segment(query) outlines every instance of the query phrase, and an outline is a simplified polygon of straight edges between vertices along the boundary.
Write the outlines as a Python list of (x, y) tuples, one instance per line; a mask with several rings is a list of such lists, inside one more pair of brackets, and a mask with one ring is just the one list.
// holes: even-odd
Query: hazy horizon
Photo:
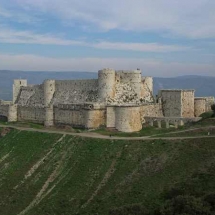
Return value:
[(152, 1), (148, 0), (111, 0), (107, 1), (95, 0), (47, 0), (43, 1), (35, 0), (0, 0), (0, 69), (16, 70), (53, 71), (97, 71), (102, 68), (109, 68), (131, 70), (129, 69), (141, 68), (145, 76), (162, 77), (189, 75), (215, 76), (215, 27), (214, 23), (215, 17), (215, 2), (208, 0), (171, 0)]

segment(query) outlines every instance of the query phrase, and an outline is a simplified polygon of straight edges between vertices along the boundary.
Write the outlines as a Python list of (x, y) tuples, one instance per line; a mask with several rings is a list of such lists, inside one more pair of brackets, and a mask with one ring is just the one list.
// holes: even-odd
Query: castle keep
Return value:
[(70, 125), (74, 127), (81, 127), (90, 129), (102, 126), (110, 128), (114, 128), (120, 131), (127, 132), (140, 131), (144, 123), (150, 123), (152, 126), (155, 120), (160, 128), (162, 119), (167, 123), (167, 128), (169, 123), (181, 124), (182, 122), (197, 120), (200, 114), (210, 109), (210, 105), (214, 103), (214, 97), (194, 98), (194, 90), (160, 90), (155, 100), (153, 96), (153, 81), (152, 77), (142, 77), (141, 70), (125, 71), (117, 71), (110, 69), (103, 69), (98, 72), (98, 79), (84, 80), (45, 80), (41, 85), (28, 85), (26, 80), (14, 80), (13, 91), (13, 101), (0, 101), (0, 116), (5, 117), (10, 121), (28, 121), (38, 123), (42, 123), (46, 126), (62, 125)]

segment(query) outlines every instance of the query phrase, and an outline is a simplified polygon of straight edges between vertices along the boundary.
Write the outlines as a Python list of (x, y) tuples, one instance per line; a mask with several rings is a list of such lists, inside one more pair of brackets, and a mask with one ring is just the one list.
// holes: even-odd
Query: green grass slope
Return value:
[(213, 214), (215, 209), (213, 200), (215, 196), (215, 139), (205, 139), (174, 141), (131, 141), (92, 139), (71, 136), (34, 132), (1, 129), (0, 146), (0, 215), (50, 215), (97, 214), (102, 215), (111, 214), (115, 215), (138, 214), (185, 214), (182, 208), (180, 213), (173, 212), (178, 205), (188, 211), (191, 207), (193, 214)]

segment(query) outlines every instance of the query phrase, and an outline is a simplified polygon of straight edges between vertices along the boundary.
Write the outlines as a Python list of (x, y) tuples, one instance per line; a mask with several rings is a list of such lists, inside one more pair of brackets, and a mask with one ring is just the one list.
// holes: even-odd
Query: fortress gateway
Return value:
[(117, 71), (110, 69), (103, 69), (98, 72), (98, 79), (84, 80), (46, 80), (40, 85), (27, 85), (27, 80), (14, 80), (13, 91), (13, 101), (4, 101), (0, 100), (0, 116), (6, 117), (9, 122), (16, 121), (27, 121), (39, 123), (44, 123), (45, 126), (52, 126), (61, 124), (66, 125), (70, 125), (74, 127), (95, 128), (102, 126), (109, 128), (114, 128), (120, 131), (127, 132), (140, 131), (144, 123), (150, 123), (152, 126), (155, 121), (160, 128), (161, 122), (165, 121), (167, 128), (171, 122), (177, 126), (189, 121), (198, 120), (198, 116), (204, 112), (210, 110), (210, 106), (214, 101), (214, 97), (194, 98), (194, 90), (160, 90), (155, 100), (153, 96), (153, 81), (152, 77), (142, 77), (140, 70), (128, 71)]

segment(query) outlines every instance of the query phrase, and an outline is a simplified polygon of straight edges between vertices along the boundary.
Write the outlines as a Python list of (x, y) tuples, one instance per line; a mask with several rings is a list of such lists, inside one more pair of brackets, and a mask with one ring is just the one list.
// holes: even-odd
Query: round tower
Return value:
[(98, 92), (99, 100), (103, 102), (105, 102), (107, 98), (108, 97), (113, 98), (115, 95), (115, 70), (111, 69), (103, 69), (98, 71)]
[(139, 106), (131, 105), (128, 105), (124, 106), (116, 106), (115, 109), (116, 110), (115, 115), (116, 117), (115, 121), (115, 125), (117, 130), (123, 132), (136, 132), (141, 130), (142, 129), (142, 125), (140, 112), (140, 108)]
[(55, 92), (55, 80), (45, 80), (44, 83), (44, 97), (45, 113), (45, 120), (44, 125), (47, 127), (53, 126), (54, 124), (54, 112), (53, 105), (51, 103), (53, 96)]
[(141, 70), (137, 69), (137, 70), (128, 71), (127, 73), (125, 70), (124, 74), (125, 72), (125, 78), (124, 76), (125, 81), (123, 82), (126, 82), (126, 79), (128, 83), (129, 81), (132, 88), (139, 98), (141, 95)]
[(54, 126), (54, 109), (52, 104), (50, 107), (46, 107), (45, 110), (45, 120), (44, 125), (45, 127), (49, 127)]
[(206, 98), (202, 97), (196, 97), (194, 100), (194, 116), (197, 117), (201, 115), (202, 113), (206, 112)]
[(49, 107), (50, 104), (53, 98), (53, 96), (55, 92), (55, 80), (45, 80), (44, 83), (44, 103), (45, 107)]

